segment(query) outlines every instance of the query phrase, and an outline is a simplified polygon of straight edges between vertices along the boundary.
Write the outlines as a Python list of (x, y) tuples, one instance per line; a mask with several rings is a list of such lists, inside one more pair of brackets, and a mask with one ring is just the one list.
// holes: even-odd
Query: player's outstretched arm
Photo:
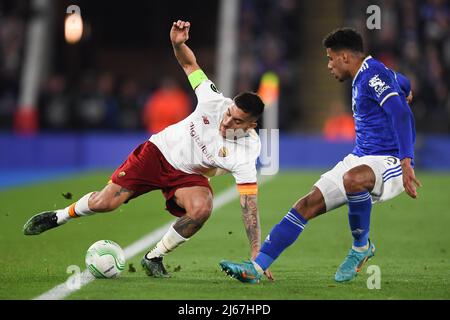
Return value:
[(415, 176), (414, 170), (411, 164), (414, 154), (413, 134), (414, 130), (414, 122), (412, 112), (406, 105), (402, 103), (398, 95), (395, 95), (388, 98), (384, 103), (383, 108), (390, 117), (399, 142), (399, 157), (401, 161), (402, 168), (403, 182), (406, 193), (413, 198), (417, 197), (416, 187), (421, 186), (420, 181)]
[(180, 20), (176, 21), (178, 22), (174, 22), (170, 31), (170, 38), (174, 52), (176, 58), (186, 74), (188, 76), (193, 72), (200, 69), (196, 61), (196, 57), (192, 51), (185, 43), (189, 38), (190, 23)]

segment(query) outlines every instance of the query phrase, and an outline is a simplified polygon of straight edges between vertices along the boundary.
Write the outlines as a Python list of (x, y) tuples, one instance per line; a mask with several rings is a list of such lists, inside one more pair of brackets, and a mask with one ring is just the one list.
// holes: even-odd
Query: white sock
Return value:
[(157, 257), (161, 257), (172, 251), (180, 245), (185, 242), (189, 240), (189, 238), (185, 238), (178, 234), (175, 230), (172, 225), (163, 237), (151, 251), (146, 254), (147, 259), (149, 259)]
[(264, 270), (254, 261), (253, 260), (251, 261), (253, 265), (259, 274), (262, 275), (264, 274)]
[(56, 211), (58, 225), (64, 224), (72, 218), (88, 215), (95, 213), (89, 209), (88, 201), (93, 192), (92, 192), (85, 195), (76, 202), (66, 208), (62, 209)]
[(352, 244), (352, 249), (358, 252), (364, 252), (368, 250), (369, 248), (369, 244), (368, 242), (365, 246), (361, 247), (357, 247), (353, 245)]
[(69, 214), (69, 207), (63, 208), (65, 209), (60, 209), (56, 211), (57, 220), (57, 224), (60, 225), (65, 223), (71, 219), (70, 215)]
[(82, 216), (91, 215), (95, 213), (96, 212), (91, 211), (88, 205), (88, 201), (91, 196), (93, 192), (89, 192), (91, 193), (86, 194), (75, 203), (75, 212), (77, 216)]

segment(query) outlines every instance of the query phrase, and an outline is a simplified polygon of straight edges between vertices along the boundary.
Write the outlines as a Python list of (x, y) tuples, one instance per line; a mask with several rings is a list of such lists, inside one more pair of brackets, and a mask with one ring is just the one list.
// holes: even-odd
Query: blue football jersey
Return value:
[[(407, 104), (406, 97), (409, 93), (410, 87), (408, 82), (405, 86), (405, 76), (399, 76), (393, 71), (389, 69), (383, 64), (370, 56), (368, 56), (363, 62), (361, 66), (353, 80), (352, 87), (352, 107), (355, 125), (356, 137), (356, 145), (352, 153), (358, 156), (373, 155), (389, 155), (397, 157), (399, 156), (398, 140), (391, 121), (387, 113), (383, 110), (382, 106), (387, 99), (394, 95), (399, 95), (403, 103)], [(413, 142), (415, 139), (415, 130), (413, 126)]]

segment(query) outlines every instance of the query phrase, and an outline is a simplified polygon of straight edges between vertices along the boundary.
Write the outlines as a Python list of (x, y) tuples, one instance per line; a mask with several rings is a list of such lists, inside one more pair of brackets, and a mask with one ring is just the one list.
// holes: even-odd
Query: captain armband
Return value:
[(188, 75), (188, 79), (193, 89), (194, 89), (202, 83), (203, 81), (208, 80), (208, 78), (204, 72), (200, 69), (197, 70)]

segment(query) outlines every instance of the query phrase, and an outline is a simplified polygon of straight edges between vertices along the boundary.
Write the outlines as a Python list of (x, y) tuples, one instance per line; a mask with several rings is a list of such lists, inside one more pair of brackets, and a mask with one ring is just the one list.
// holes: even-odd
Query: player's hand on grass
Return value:
[(272, 273), (268, 268), (264, 273), (264, 274), (267, 278), (269, 281), (274, 281), (274, 278)]
[(408, 96), (406, 98), (408, 104), (410, 105), (412, 103), (413, 99), (413, 95), (412, 91), (410, 91)]
[[(274, 281), (274, 278), (272, 273), (268, 268), (264, 273), (264, 274), (267, 278), (268, 280), (273, 281)], [(252, 260), (254, 261), (256, 258), (259, 252), (259, 247), (258, 249), (254, 249), (252, 253)]]
[(187, 41), (189, 38), (189, 32), (190, 24), (191, 23), (180, 20), (176, 21), (178, 22), (173, 22), (173, 24), (170, 33), (170, 38), (173, 45), (180, 45)]
[(414, 169), (411, 165), (411, 160), (410, 158), (406, 158), (401, 161), (403, 180), (403, 185), (405, 189), (405, 191), (409, 196), (413, 198), (417, 198), (417, 192), (416, 187), (421, 187), (422, 185), (420, 181), (415, 177)]

